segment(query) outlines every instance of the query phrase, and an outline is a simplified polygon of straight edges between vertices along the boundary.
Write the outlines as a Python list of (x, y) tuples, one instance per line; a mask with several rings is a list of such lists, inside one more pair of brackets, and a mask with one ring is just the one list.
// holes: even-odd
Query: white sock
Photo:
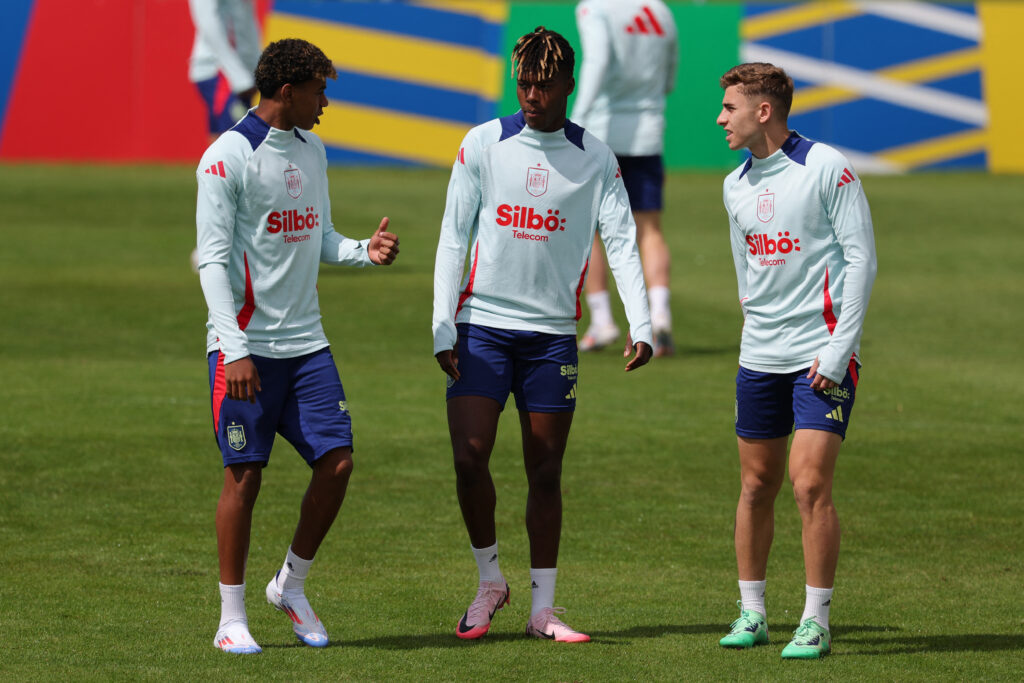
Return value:
[(599, 327), (608, 327), (614, 325), (610, 304), (610, 300), (609, 291), (603, 291), (585, 294), (588, 307), (590, 311), (591, 325)]
[(497, 542), (491, 546), (479, 549), (471, 546), (472, 551), (476, 560), (478, 568), (480, 581), (498, 582), (503, 580), (503, 576), (500, 570), (498, 556), (498, 547)]
[(755, 611), (762, 615), (762, 617), (766, 617), (765, 597), (766, 589), (766, 580), (756, 581), (748, 581), (738, 580), (741, 597), (741, 601), (742, 609)]
[(803, 614), (800, 621), (801, 624), (809, 618), (813, 617), (816, 622), (825, 629), (829, 630), (829, 616), (831, 600), (834, 588), (816, 588), (805, 584), (806, 595), (805, 606)]
[(293, 591), (304, 592), (304, 584), (311, 566), (313, 559), (306, 560), (294, 554), (289, 546), (284, 564), (278, 576), (278, 585), (282, 591)]
[(540, 569), (530, 568), (532, 601), (531, 608), (531, 618), (545, 608), (553, 608), (557, 572), (557, 568), (546, 568)]
[(670, 291), (668, 287), (662, 286), (649, 287), (648, 292), (652, 327), (658, 330), (671, 330), (672, 320), (671, 312), (669, 303), (670, 295)]
[(232, 621), (241, 621), (247, 623), (247, 617), (245, 605), (245, 583), (238, 585), (227, 585), (219, 583), (221, 599), (221, 609), (220, 628)]

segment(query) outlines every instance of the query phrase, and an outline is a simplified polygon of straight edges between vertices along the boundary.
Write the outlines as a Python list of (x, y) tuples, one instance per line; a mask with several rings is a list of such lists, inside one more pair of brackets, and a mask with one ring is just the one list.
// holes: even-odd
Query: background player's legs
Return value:
[(496, 502), (496, 495), (488, 464), (494, 444), (501, 407), (494, 399), (478, 396), (456, 396), (447, 401), (448, 421), (453, 450), (457, 494), (463, 518), (473, 547), (485, 548), (496, 543), (494, 514)]
[(343, 502), (347, 487), (353, 468), (352, 451), (350, 447), (342, 447), (330, 451), (322, 456), (313, 463), (311, 480), (301, 504), (300, 517), (293, 539), (291, 547), (294, 553), (304, 559), (312, 559), (333, 523)]
[(797, 429), (790, 450), (789, 467), (794, 493), (802, 521), (802, 537), (807, 585), (823, 588), (831, 588), (834, 581), (840, 545), (840, 527), (832, 496), (833, 479), (836, 463), (842, 440), (838, 434), (814, 429)]
[(245, 566), (248, 553), (253, 509), (260, 489), (263, 463), (245, 463), (225, 466), (224, 471), (224, 481), (216, 512), (216, 526), (220, 575), (220, 583), (227, 585), (239, 585), (245, 582)]
[(789, 437), (769, 439), (753, 439), (737, 436), (741, 470), (741, 493), (737, 508), (734, 537), (739, 579), (743, 581), (765, 581), (767, 563), (774, 532), (774, 502), (785, 476), (786, 446)]
[(672, 337), (672, 318), (670, 306), (670, 254), (661, 229), (661, 212), (656, 210), (633, 211), (637, 229), (637, 240), (648, 291), (654, 340), (654, 357), (662, 357), (671, 355), (675, 352)]
[(586, 299), (590, 315), (590, 323), (579, 345), (580, 350), (586, 351), (599, 349), (616, 341), (619, 333), (613, 319), (607, 280), (608, 268), (604, 252), (604, 248), (599, 236), (595, 234), (588, 266), (587, 278), (585, 287)]

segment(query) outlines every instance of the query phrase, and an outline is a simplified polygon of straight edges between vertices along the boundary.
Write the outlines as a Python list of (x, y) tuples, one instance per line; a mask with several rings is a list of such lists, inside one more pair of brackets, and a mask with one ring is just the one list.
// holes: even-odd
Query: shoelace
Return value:
[(820, 635), (819, 631), (812, 625), (816, 623), (809, 620), (799, 626), (794, 632), (794, 642), (799, 645), (804, 645), (809, 644), (809, 642)]
[(475, 598), (467, 612), (467, 622), (474, 625), (490, 619), (490, 615), (487, 603), (484, 600), (488, 594), (495, 590), (493, 587), (484, 586), (480, 586)]
[(545, 608), (539, 613), (546, 617), (545, 622), (549, 624), (553, 624), (558, 625), (571, 631), (574, 631), (558, 618), (554, 614), (563, 614), (567, 611), (566, 608), (559, 606), (555, 606), (557, 607)]

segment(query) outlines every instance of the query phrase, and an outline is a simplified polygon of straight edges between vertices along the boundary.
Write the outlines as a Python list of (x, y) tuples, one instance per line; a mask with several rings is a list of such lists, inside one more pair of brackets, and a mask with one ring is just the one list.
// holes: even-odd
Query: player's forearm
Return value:
[(871, 292), (877, 269), (876, 259), (873, 252), (859, 251), (848, 256), (842, 296), (842, 307), (840, 317), (827, 346), (819, 356), (819, 372), (833, 381), (841, 382), (846, 372), (849, 361), (860, 340)]
[(330, 264), (357, 267), (363, 267), (367, 265), (374, 265), (369, 256), (368, 249), (370, 239), (358, 240), (348, 238), (331, 229), (325, 231), (321, 251), (321, 261)]
[(225, 363), (229, 363), (249, 355), (246, 336), (238, 325), (233, 297), (226, 267), (219, 263), (208, 263), (199, 269), (200, 282), (214, 328), (220, 341), (221, 349), (225, 357)]

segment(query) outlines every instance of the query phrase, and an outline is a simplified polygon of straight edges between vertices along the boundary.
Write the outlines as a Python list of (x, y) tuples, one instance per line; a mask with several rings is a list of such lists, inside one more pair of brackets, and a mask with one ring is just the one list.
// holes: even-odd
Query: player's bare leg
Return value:
[[(496, 547), (495, 515), (496, 493), (488, 465), (496, 435), (501, 406), (493, 399), (476, 396), (459, 396), (447, 400), (448, 421), (453, 451), (457, 494), (462, 514), (472, 546), (475, 550)], [(460, 620), (455, 634), (462, 639), (478, 639), (488, 632), (494, 613), (509, 602), (509, 587), (500, 573), (494, 580), (480, 580), (476, 596)]]
[(472, 545), (478, 548), (488, 547), (496, 542), (494, 515), (496, 500), (495, 488), (489, 470), (489, 459), (494, 445), (501, 406), (493, 399), (476, 396), (459, 396), (447, 400), (448, 421), (453, 450), (457, 494), (462, 514)]
[(807, 585), (831, 589), (834, 581), (840, 546), (840, 525), (832, 497), (833, 480), (836, 462), (842, 441), (838, 434), (818, 430), (802, 429), (795, 432), (789, 458), (789, 470), (795, 496), (802, 522), (802, 537)]
[(217, 533), (221, 602), (221, 619), (214, 641), (215, 647), (233, 654), (255, 654), (262, 651), (249, 632), (244, 600), (245, 596), (245, 567), (248, 553), (253, 509), (260, 489), (262, 469), (261, 463), (246, 463), (224, 467), (224, 481), (216, 512), (215, 524)]
[(352, 450), (349, 446), (329, 451), (314, 462), (310, 483), (303, 498), (300, 510), (300, 517), (291, 546), (296, 555), (308, 559), (313, 558), (336, 518), (344, 499), (353, 468)]
[(652, 324), (654, 333), (654, 357), (662, 357), (674, 354), (674, 347), (672, 339), (672, 320), (668, 297), (670, 285), (670, 253), (661, 228), (661, 210), (645, 210), (632, 212), (637, 228), (637, 240), (643, 267), (646, 284), (650, 295)]
[(573, 417), (573, 412), (543, 413), (520, 411), (524, 461), (529, 486), (526, 510), (526, 524), (530, 543), (532, 600), (531, 615), (526, 627), (526, 635), (563, 642), (585, 642), (591, 640), (588, 636), (569, 627), (555, 615), (565, 612), (563, 608), (555, 608), (553, 604), (557, 571), (557, 562), (562, 522), (561, 472), (563, 458)]
[(831, 651), (831, 637), (829, 629), (829, 617), (840, 544), (840, 527), (832, 496), (833, 481), (836, 463), (842, 440), (838, 434), (820, 430), (800, 429), (795, 432), (790, 451), (789, 468), (794, 492), (802, 522), (802, 539), (806, 578), (806, 595), (804, 611), (791, 641), (782, 652), (783, 659), (817, 659)]
[(224, 468), (224, 481), (217, 508), (215, 524), (217, 533), (220, 582), (227, 585), (239, 585), (245, 582), (245, 566), (248, 553), (253, 509), (261, 486), (262, 463), (247, 463), (235, 465), (230, 465)]
[(785, 475), (786, 449), (788, 437), (772, 439), (752, 439), (737, 437), (741, 471), (741, 493), (737, 508), (734, 539), (740, 581), (765, 581), (767, 564), (774, 533), (774, 503)]
[(289, 615), (296, 638), (312, 647), (325, 647), (329, 641), (326, 630), (309, 603), (304, 591), (304, 584), (310, 567), (318, 549), (335, 520), (342, 504), (353, 468), (352, 450), (349, 446), (331, 450), (313, 462), (310, 481), (300, 507), (300, 518), (284, 565), (267, 585), (266, 594), (269, 604)]

